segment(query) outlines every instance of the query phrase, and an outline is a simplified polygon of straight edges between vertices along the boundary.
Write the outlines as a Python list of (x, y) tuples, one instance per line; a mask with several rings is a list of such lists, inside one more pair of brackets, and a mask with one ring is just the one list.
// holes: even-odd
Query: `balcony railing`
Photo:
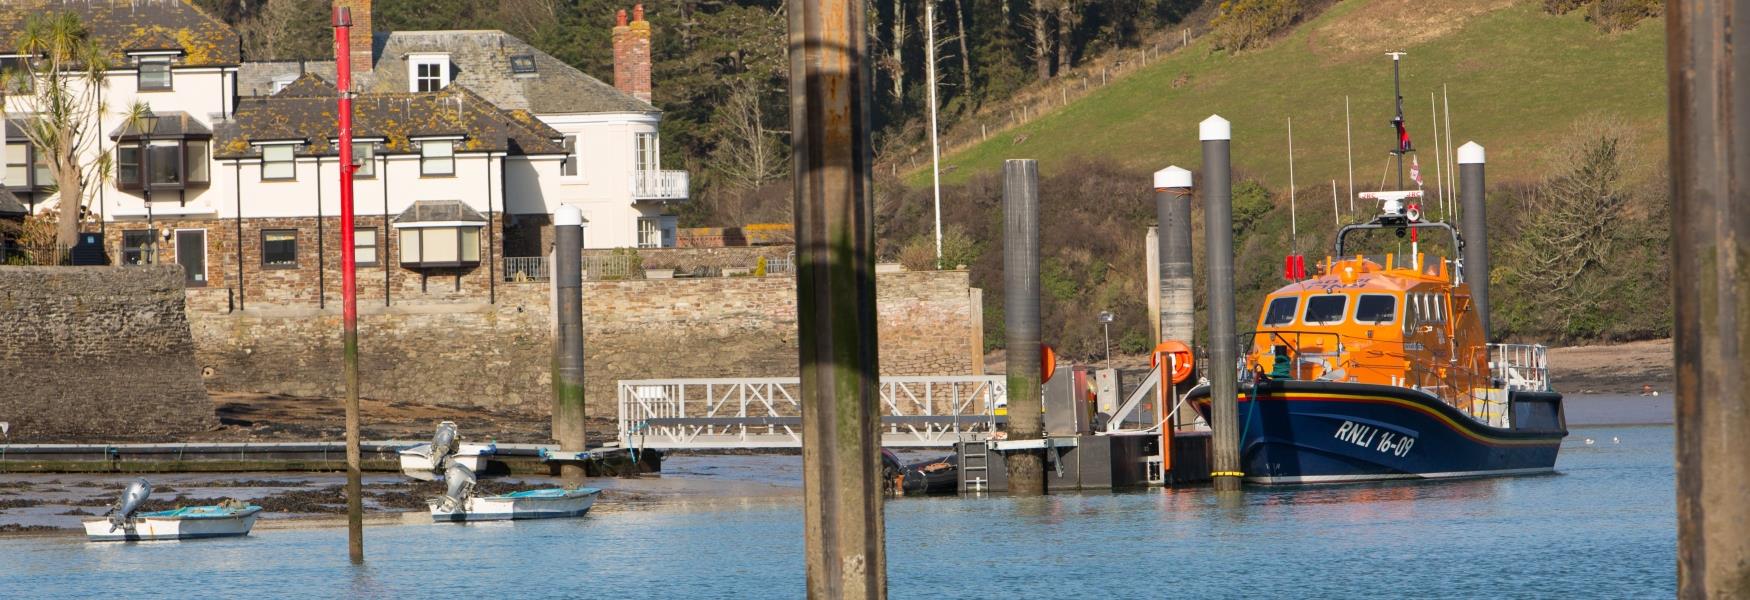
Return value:
[(689, 173), (683, 170), (642, 170), (634, 172), (631, 176), (632, 195), (635, 201), (652, 200), (683, 200), (689, 198)]

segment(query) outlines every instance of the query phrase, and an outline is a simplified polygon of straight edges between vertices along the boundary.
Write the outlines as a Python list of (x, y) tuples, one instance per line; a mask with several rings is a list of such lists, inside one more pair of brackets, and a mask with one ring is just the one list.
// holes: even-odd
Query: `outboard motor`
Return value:
[(458, 450), (459, 446), (457, 440), (459, 436), (455, 423), (451, 421), (443, 421), (438, 425), (430, 447), (430, 457), (434, 472), (442, 469), (446, 459)]
[(473, 470), (451, 459), (446, 461), (445, 478), (447, 485), (447, 492), (439, 500), (438, 509), (447, 512), (456, 512), (464, 508), (466, 498), (471, 493), (476, 481)]
[(133, 514), (145, 501), (151, 493), (151, 486), (147, 480), (140, 478), (128, 484), (121, 497), (111, 508), (109, 515), (109, 520), (112, 526), (110, 531), (125, 527)]

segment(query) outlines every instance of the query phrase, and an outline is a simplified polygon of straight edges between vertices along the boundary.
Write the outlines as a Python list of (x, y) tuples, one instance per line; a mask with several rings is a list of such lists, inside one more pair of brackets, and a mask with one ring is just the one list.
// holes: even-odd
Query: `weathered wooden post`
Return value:
[[(582, 249), (583, 221), (580, 208), (563, 204), (555, 213), (553, 222), (555, 246), (551, 279), (556, 289), (556, 334), (554, 340), (553, 389), (553, 435), (564, 452), (581, 452), (586, 450), (584, 366), (584, 338), (582, 328)], [(581, 483), (585, 477), (584, 464), (578, 461), (563, 461), (561, 465), (561, 477), (569, 483)]]
[(341, 261), (343, 294), (343, 376), (345, 384), (345, 425), (346, 447), (349, 558), (355, 565), (364, 561), (362, 537), (362, 459), (360, 445), (360, 423), (356, 275), (355, 262), (353, 188), (355, 166), (352, 162), (352, 92), (350, 88), (350, 39), (351, 17), (349, 7), (334, 7), (333, 24), (336, 42), (337, 90), (337, 125), (341, 208), (340, 212), (342, 247)]
[(1149, 311), (1150, 339), (1151, 344), (1158, 344), (1162, 341), (1161, 335), (1162, 311), (1161, 276), (1162, 267), (1158, 226), (1149, 226), (1145, 238), (1145, 265), (1147, 297), (1147, 307)]
[(1750, 56), (1738, 56), (1733, 26), (1750, 14), (1750, 0), (1673, 0), (1667, 14), (1671, 188), (1673, 201), (1672, 264), (1675, 320), (1677, 513), (1678, 517), (1678, 596), (1685, 598), (1750, 598), (1750, 436), (1750, 323), (1750, 218), (1750, 127), (1750, 69), (1744, 68)]
[(885, 551), (878, 433), (879, 415), (869, 100), (869, 66), (866, 62), (865, 6), (863, 0), (800, 0), (789, 5), (789, 40), (794, 212), (796, 222), (799, 348), (803, 434), (807, 595), (812, 598), (885, 598)]
[(1473, 141), (1465, 144), (1457, 150), (1457, 160), (1460, 170), (1460, 188), (1462, 212), (1461, 222), (1464, 239), (1463, 260), (1463, 276), (1470, 290), (1472, 302), (1476, 309), (1486, 338), (1492, 333), (1489, 297), (1490, 267), (1486, 224), (1485, 149)]
[(1230, 153), (1231, 127), (1229, 122), (1218, 116), (1211, 116), (1199, 125), (1203, 154), (1206, 254), (1208, 273), (1208, 314), (1210, 361), (1207, 370), (1211, 388), (1213, 443), (1212, 478), (1216, 491), (1236, 491), (1240, 489), (1241, 478), (1237, 421), (1237, 375), (1236, 323), (1233, 286), (1234, 270), (1233, 261)]
[[(1028, 159), (1011, 159), (1004, 162), (1004, 309), (1006, 329), (1008, 440), (1041, 439), (1043, 435), (1041, 338), (1039, 280), (1038, 187), (1037, 161)], [(1009, 493), (1016, 495), (1038, 495), (1045, 493), (1044, 458), (1042, 450), (1016, 449), (1005, 453)]]

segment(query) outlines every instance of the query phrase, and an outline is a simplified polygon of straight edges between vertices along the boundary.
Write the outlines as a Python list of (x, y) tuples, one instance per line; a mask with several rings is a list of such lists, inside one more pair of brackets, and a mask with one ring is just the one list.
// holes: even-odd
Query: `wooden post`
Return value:
[(1745, 501), (1750, 479), (1750, 392), (1744, 385), (1750, 369), (1750, 245), (1750, 205), (1743, 200), (1750, 192), (1750, 89), (1750, 73), (1743, 68), (1748, 57), (1736, 55), (1733, 23), (1750, 14), (1750, 0), (1673, 0), (1667, 8), (1667, 35), (1672, 213), (1672, 262), (1675, 322), (1677, 511), (1678, 519), (1678, 596), (1684, 598), (1750, 598), (1750, 502)]
[(797, 248), (797, 306), (804, 471), (804, 520), (807, 597), (814, 598), (885, 598), (885, 548), (878, 432), (879, 414), (871, 162), (869, 69), (866, 60), (865, 6), (861, 0), (799, 0), (788, 8), (794, 204)]
[[(1006, 328), (1008, 440), (1038, 440), (1043, 437), (1041, 332), (1040, 320), (1038, 205), (1038, 177), (1036, 160), (1010, 160), (1004, 162), (1004, 309)], [(1015, 450), (1005, 453), (1009, 494), (1025, 496), (1045, 494), (1044, 457), (1042, 450)]]

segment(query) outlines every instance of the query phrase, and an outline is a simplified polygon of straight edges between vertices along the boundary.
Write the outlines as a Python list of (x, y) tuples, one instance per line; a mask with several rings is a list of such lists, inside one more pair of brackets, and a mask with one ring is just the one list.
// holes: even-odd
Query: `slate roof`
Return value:
[[(371, 72), (354, 74), (364, 91), (408, 92), (408, 54), (448, 53), (452, 66), (452, 85), (460, 84), (502, 108), (526, 110), (538, 115), (606, 113), (610, 112), (659, 113), (659, 109), (577, 69), (505, 32), (494, 30), (378, 32), (374, 35), (375, 64)], [(245, 94), (265, 94), (271, 91), (274, 79), (298, 73), (315, 73), (332, 80), (335, 67), (331, 61), (244, 63), (239, 71), (239, 89)], [(533, 73), (513, 73), (511, 66), (512, 56), (530, 56), (536, 68)]]
[(11, 217), (17, 217), (27, 215), (29, 211), (16, 197), (13, 193), (4, 189), (0, 189), (0, 216)]
[(69, 11), (78, 14), (95, 41), (110, 51), (113, 64), (126, 64), (126, 52), (132, 50), (181, 50), (183, 54), (177, 66), (203, 66), (236, 65), (241, 61), (238, 35), (226, 24), (185, 0), (0, 0), (0, 48), (16, 53), (28, 16), (36, 13)]
[[(167, 139), (185, 137), (210, 137), (213, 133), (207, 126), (184, 111), (153, 111), (158, 118), (152, 133), (153, 137)], [(132, 138), (138, 136), (141, 129), (137, 123), (125, 122), (108, 133), (110, 139), (115, 140), (125, 137)]]
[(398, 223), (474, 222), (487, 223), (487, 218), (459, 200), (422, 200), (416, 202), (394, 219)]
[[(463, 136), (457, 152), (507, 152), (520, 155), (566, 153), (558, 139), (563, 135), (544, 124), (525, 111), (508, 111), (495, 106), (462, 85), (454, 85), (435, 93), (363, 93), (354, 99), (354, 136), (361, 138), (384, 138), (385, 154), (414, 152), (410, 138), (441, 136)], [(300, 156), (327, 156), (335, 154), (330, 139), (337, 137), (336, 94), (333, 85), (308, 72), (274, 96), (251, 98), (241, 101), (233, 118), (215, 124), (215, 157), (221, 159), (259, 156), (259, 151), (251, 142), (287, 140), (301, 140)]]

